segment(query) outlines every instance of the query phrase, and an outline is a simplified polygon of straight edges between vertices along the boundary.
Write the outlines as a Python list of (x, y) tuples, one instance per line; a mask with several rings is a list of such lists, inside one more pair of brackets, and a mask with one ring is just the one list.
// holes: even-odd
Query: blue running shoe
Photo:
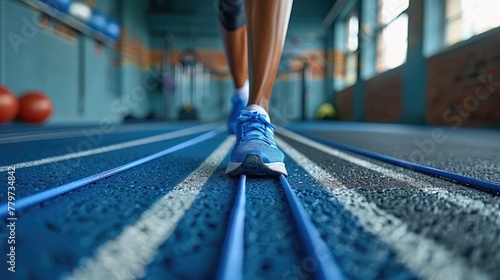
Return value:
[(284, 162), (284, 154), (276, 145), (274, 139), (274, 126), (266, 120), (265, 116), (256, 112), (251, 112), (243, 110), (238, 119), (237, 131), (236, 135), (237, 141), (232, 151), (229, 164), (226, 170), (226, 174), (236, 176), (242, 173), (247, 175), (270, 176), (274, 176), (282, 174), (287, 175), (287, 173)]
[(238, 118), (241, 112), (241, 111), (245, 109), (248, 101), (242, 98), (238, 95), (236, 94), (235, 93), (231, 99), (233, 106), (229, 116), (228, 123), (228, 130), (229, 134), (235, 134), (238, 121)]

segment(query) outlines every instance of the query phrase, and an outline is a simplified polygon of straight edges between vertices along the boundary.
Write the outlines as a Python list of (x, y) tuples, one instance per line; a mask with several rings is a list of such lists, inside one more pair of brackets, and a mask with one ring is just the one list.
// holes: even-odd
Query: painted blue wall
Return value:
[[(5, 59), (5, 52), (7, 37), (5, 36), (0, 36), (0, 84), (5, 84), (5, 78), (6, 80), (5, 74), (6, 70)], [(0, 34), (7, 34), (5, 31), (5, 22), (4, 24), (5, 19), (4, 12), (1, 12), (6, 10), (5, 5), (5, 1), (0, 1)]]
[(178, 50), (182, 50), (187, 48), (191, 48), (207, 50), (223, 50), (223, 44), (221, 38), (217, 36), (208, 36), (200, 37), (202, 36), (177, 35), (173, 35), (172, 39), (172, 48)]
[[(142, 42), (148, 46), (150, 46), (150, 36), (146, 19), (148, 10), (148, 1), (141, 0), (136, 2), (136, 0), (132, 1), (122, 1), (121, 5), (122, 5), (121, 17), (122, 23), (126, 28), (131, 35), (138, 38)], [(107, 0), (98, 0), (101, 1), (109, 1)]]
[[(137, 117), (145, 117), (150, 111), (149, 89), (144, 83), (145, 71), (138, 66), (126, 64), (122, 67), (115, 66), (119, 53), (113, 48), (99, 45), (93, 38), (80, 34), (73, 40), (54, 34), (51, 23), (45, 31), (38, 25), (41, 13), (16, 0), (1, 0), (0, 5), (0, 81), (19, 95), (28, 90), (35, 89), (46, 93), (54, 103), (54, 113), (50, 119), (51, 123), (68, 122), (97, 122), (105, 118), (119, 121), (126, 115)], [(145, 46), (150, 47), (150, 37), (145, 18), (147, 13), (147, 1), (98, 0), (96, 6), (106, 14), (120, 19), (127, 29), (129, 36), (139, 39)]]
[(111, 102), (120, 96), (116, 90), (116, 85), (115, 80), (118, 70), (114, 65), (114, 60), (115, 52), (113, 49), (106, 47), (96, 50), (96, 45), (94, 40), (82, 35), (80, 44), (84, 55), (82, 71), (84, 71), (83, 82), (84, 84), (83, 89), (83, 108), (85, 119), (92, 120), (99, 120), (103, 118), (110, 118), (118, 121), (120, 115), (112, 110)]
[[(278, 79), (276, 82), (274, 87), (270, 106), (271, 116), (281, 122), (301, 119), (302, 97), (302, 87), (300, 79), (296, 80)], [(306, 119), (315, 119), (316, 112), (320, 105), (330, 100), (330, 96), (326, 96), (324, 92), (324, 81), (321, 79), (314, 79), (308, 78), (306, 85), (306, 95), (305, 99), (306, 103)]]
[(7, 35), (7, 40), (2, 41), (4, 55), (2, 59), (3, 78), (2, 83), (6, 85), (18, 95), (28, 90), (40, 90), (46, 93), (53, 101), (54, 109), (53, 120), (64, 119), (77, 119), (78, 73), (78, 43), (55, 36), (51, 30), (43, 30), (39, 28), (37, 13), (16, 1), (2, 1), (2, 35)]
[[(136, 118), (142, 118), (147, 116), (151, 111), (150, 89), (144, 80), (147, 78), (148, 73), (136, 65), (124, 64), (120, 71), (121, 83), (121, 98), (120, 102), (127, 105), (129, 109), (130, 115)], [(122, 24), (126, 27), (129, 37), (134, 37), (138, 39), (147, 47), (151, 47), (151, 38), (146, 20), (148, 5), (147, 1), (123, 1), (121, 15)]]
[[(93, 39), (81, 34), (76, 40), (69, 40), (54, 34), (52, 30), (41, 30), (36, 22), (32, 23), (37, 35), (23, 36), (24, 19), (33, 21), (33, 16), (40, 14), (17, 0), (0, 0), (0, 34), (17, 34), (24, 37), (23, 42), (18, 45), (17, 53), (8, 40), (8, 36), (0, 36), (0, 82), (13, 89), (18, 95), (29, 89), (37, 89), (47, 93), (53, 101), (55, 109), (50, 122), (96, 122), (105, 118), (119, 121), (127, 114), (140, 119), (151, 113), (176, 118), (178, 108), (173, 107), (165, 110), (172, 101), (172, 93), (167, 93), (164, 97), (159, 90), (150, 88), (146, 80), (154, 75), (135, 64), (116, 65), (120, 54), (112, 48), (98, 45)], [(96, 7), (105, 13), (118, 19), (127, 30), (128, 37), (136, 38), (149, 48), (158, 49), (162, 47), (161, 35), (157, 33), (152, 37), (149, 30), (153, 29), (148, 23), (148, 1), (96, 0)], [(205, 94), (195, 101), (195, 106), (204, 106), (210, 109), (200, 111), (200, 117), (205, 120), (224, 119), (229, 112), (230, 106), (229, 100), (233, 90), (232, 81), (228, 79), (213, 78), (206, 88)], [(315, 32), (331, 5), (330, 1), (320, 1), (315, 5), (309, 5), (305, 0), (295, 2), (291, 29), (301, 28), (301, 32)], [(172, 44), (173, 49), (183, 49), (191, 47), (206, 50), (223, 50), (221, 38), (216, 33), (204, 36), (184, 34), (174, 34)], [(216, 27), (215, 9), (212, 1), (200, 1), (199, 5), (192, 5), (184, 1), (174, 1), (174, 12), (200, 16), (206, 18)], [(284, 101), (294, 101), (290, 106), (299, 108), (300, 97), (290, 99), (288, 80), (278, 80), (274, 89), (274, 101), (276, 108), (290, 112), (290, 108), (283, 108)], [(317, 107), (327, 99), (323, 92), (324, 88), (321, 80), (312, 80), (308, 97), (308, 116), (312, 117)], [(286, 42), (285, 54), (297, 53), (304, 50), (322, 49), (324, 45), (321, 38), (303, 40), (297, 45)], [(292, 118), (298, 118), (300, 111), (288, 115)]]

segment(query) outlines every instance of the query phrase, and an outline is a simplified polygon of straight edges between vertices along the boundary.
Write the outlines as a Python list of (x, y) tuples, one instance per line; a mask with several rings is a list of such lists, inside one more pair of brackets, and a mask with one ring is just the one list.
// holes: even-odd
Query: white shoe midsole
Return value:
[[(283, 173), (281, 174), (288, 175), (285, 166), (285, 164), (281, 162), (276, 162), (274, 163), (264, 163), (268, 168), (276, 172)], [(227, 173), (226, 174), (235, 170), (241, 166), (242, 162), (229, 162), (228, 166), (225, 173)]]

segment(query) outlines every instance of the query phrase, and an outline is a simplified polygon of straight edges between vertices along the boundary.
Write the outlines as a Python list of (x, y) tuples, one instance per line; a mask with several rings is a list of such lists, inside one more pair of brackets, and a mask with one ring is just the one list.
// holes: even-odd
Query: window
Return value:
[(406, 61), (408, 36), (408, 19), (407, 10), (409, 6), (409, 0), (379, 0), (378, 26), (377, 51), (377, 61), (376, 66), (377, 72), (382, 72), (397, 67)]
[(352, 85), (356, 83), (357, 77), (357, 68), (358, 46), (359, 22), (358, 15), (352, 11), (346, 18), (337, 25), (337, 46), (335, 62), (336, 66), (335, 75), (335, 88), (339, 89), (339, 90)]
[(447, 46), (454, 44), (460, 41), (468, 39), (473, 36), (484, 32), (494, 28), (500, 26), (500, 18), (498, 15), (498, 11), (500, 11), (500, 1), (496, 0), (446, 0), (445, 25), (445, 38), (444, 45)]
[(345, 62), (345, 68), (344, 81), (346, 86), (351, 86), (356, 82), (357, 78), (357, 62), (358, 42), (359, 24), (359, 20), (356, 14), (352, 14), (347, 21), (346, 51)]

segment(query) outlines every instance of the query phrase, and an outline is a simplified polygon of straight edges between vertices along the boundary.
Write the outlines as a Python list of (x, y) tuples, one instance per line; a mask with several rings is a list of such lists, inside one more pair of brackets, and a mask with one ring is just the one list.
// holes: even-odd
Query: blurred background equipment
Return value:
[(177, 91), (176, 92), (177, 98), (180, 98), (181, 108), (179, 112), (179, 119), (182, 120), (197, 120), (197, 111), (195, 103), (200, 102), (199, 98), (203, 96), (204, 70), (203, 65), (200, 61), (198, 53), (193, 49), (190, 48), (183, 51), (180, 55), (180, 62), (175, 67), (176, 82), (175, 83)]
[(88, 23), (89, 27), (99, 32), (104, 33), (107, 27), (107, 22), (106, 17), (100, 10), (96, 9), (92, 9), (92, 14), (89, 22)]
[(56, 9), (65, 13), (68, 13), (72, 0), (43, 0), (41, 1)]
[(9, 122), (16, 117), (19, 107), (18, 101), (15, 96), (9, 89), (5, 87), (0, 85), (0, 123), (4, 123)]
[(19, 99), (19, 110), (18, 117), (21, 121), (31, 123), (41, 123), (46, 121), (51, 115), (53, 110), (53, 106), (51, 101), (48, 96), (43, 93), (35, 91), (30, 91), (22, 95)]
[(69, 14), (79, 20), (85, 23), (89, 21), (91, 19), (92, 15), (92, 11), (90, 7), (86, 4), (82, 2), (72, 2), (69, 8)]
[(323, 103), (318, 109), (316, 113), (316, 119), (323, 120), (332, 120), (337, 119), (338, 116), (334, 106), (330, 103)]
[(104, 34), (116, 41), (120, 38), (121, 33), (121, 29), (118, 22), (114, 19), (110, 17), (107, 17), (106, 20), (106, 27), (104, 30)]
[(191, 103), (186, 103), (179, 111), (179, 120), (197, 120), (198, 118), (196, 109), (193, 107)]
[[(326, 102), (334, 105), (339, 120), (445, 126), (490, 127), (500, 126), (498, 90), (484, 81), (497, 81), (500, 74), (498, 49), (500, 20), (493, 11), (500, 9), (500, 1), (450, 0), (444, 1), (408, 0), (347, 1), (343, 0), (297, 0), (293, 7), (283, 54), (270, 105), (271, 116), (282, 123), (315, 119), (319, 107)], [(5, 35), (0, 50), (0, 83), (7, 86), (17, 93), (33, 88), (48, 93), (56, 109), (49, 122), (96, 122), (105, 117), (117, 122), (122, 121), (124, 116), (137, 120), (179, 120), (179, 110), (192, 107), (201, 121), (222, 121), (228, 116), (233, 85), (224, 55), (224, 47), (218, 31), (216, 1), (188, 0), (151, 0), (131, 1), (109, 0), (0, 0), (0, 32)], [(188, 50), (196, 50), (196, 62), (190, 62)], [(474, 94), (484, 92), (487, 99), (478, 99)]]

